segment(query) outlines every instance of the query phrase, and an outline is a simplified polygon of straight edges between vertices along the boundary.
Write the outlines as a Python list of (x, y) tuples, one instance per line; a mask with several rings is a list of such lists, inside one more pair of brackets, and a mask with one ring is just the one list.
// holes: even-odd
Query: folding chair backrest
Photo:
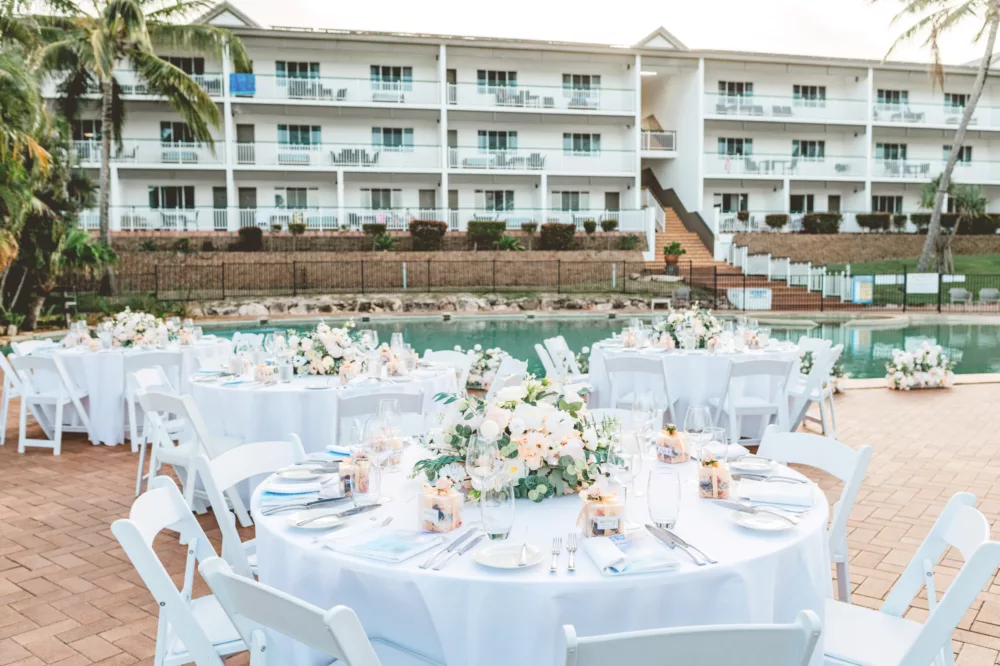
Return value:
[(225, 492), (239, 483), (260, 475), (271, 474), (283, 468), (305, 460), (305, 453), (298, 437), (293, 436), (292, 441), (275, 441), (246, 444), (223, 453), (211, 460), (203, 454), (198, 456), (195, 463), (198, 475), (202, 482), (223, 536), (223, 556), (241, 576), (252, 577), (252, 570), (235, 525), (235, 518), (230, 512)]
[(796, 346), (803, 352), (812, 352), (815, 358), (817, 352), (822, 352), (831, 348), (831, 341), (821, 338), (806, 336), (801, 336)]
[(50, 385), (66, 394), (69, 390), (71, 385), (64, 368), (59, 359), (53, 356), (25, 356), (18, 354), (9, 357), (13, 368), (21, 380), (26, 395), (38, 394), (45, 392), (45, 386)]
[(159, 415), (166, 414), (171, 414), (189, 423), (200, 445), (211, 459), (224, 452), (213, 447), (212, 440), (202, 417), (192, 397), (187, 395), (181, 396), (153, 388), (136, 392), (136, 397), (145, 413), (149, 415), (155, 429), (158, 421), (164, 421)]
[(733, 386), (732, 379), (754, 377), (768, 380), (769, 394), (769, 400), (774, 400), (787, 390), (789, 376), (794, 366), (794, 362), (776, 359), (758, 360), (742, 361), (733, 363), (730, 373), (730, 388)]
[(169, 380), (168, 385), (174, 386), (173, 381), (180, 382), (181, 376), (182, 356), (180, 352), (158, 351), (143, 351), (132, 353), (126, 353), (124, 357), (124, 368), (126, 380), (134, 373), (142, 369), (161, 368)]
[(264, 334), (260, 333), (256, 334), (252, 333), (235, 332), (232, 337), (232, 342), (234, 349), (238, 349), (241, 345), (250, 350), (259, 350), (263, 348)]
[(44, 349), (53, 348), (57, 346), (53, 340), (49, 339), (44, 339), (40, 340), (29, 340), (16, 342), (12, 342), (11, 346), (14, 352), (20, 356), (26, 356), (40, 349)]
[(617, 374), (642, 374), (665, 377), (664, 358), (663, 354), (643, 355), (632, 353), (622, 353), (620, 354), (609, 354), (604, 358), (605, 370), (609, 376)]
[(5, 356), (0, 352), (0, 370), (3, 374), (5, 383), (9, 385), (13, 385), (16, 389), (19, 389), (21, 385), (21, 379), (10, 363), (15, 354), (11, 353), (9, 356)]
[(581, 374), (574, 355), (568, 344), (563, 336), (558, 336), (544, 340), (545, 347), (549, 352), (552, 359), (558, 368), (568, 375), (577, 375)]
[(238, 576), (221, 558), (214, 558), (201, 563), (200, 572), (247, 644), (251, 644), (255, 632), (262, 631), (266, 635), (269, 629), (343, 662), (345, 666), (381, 666), (356, 614), (348, 607), (336, 606), (326, 611), (254, 580)]
[(801, 611), (792, 624), (722, 625), (659, 629), (581, 638), (576, 636), (574, 628), (568, 625), (563, 627), (566, 640), (566, 666), (606, 666), (610, 664), (627, 664), (631, 666), (661, 666), (665, 664), (697, 664), (707, 666), (738, 664), (742, 666), (804, 666), (808, 664), (821, 634), (820, 619), (810, 611)]
[(396, 400), (400, 414), (423, 414), (424, 394), (422, 390), (409, 390), (397, 389), (389, 393), (379, 386), (343, 390), (338, 396), (338, 419), (356, 418), (375, 415), (380, 402), (384, 400)]
[(502, 360), (488, 389), (486, 397), (486, 402), (491, 402), (499, 390), (506, 387), (520, 384), (525, 380), (527, 369), (527, 362), (519, 360), (509, 356), (505, 356)]
[(424, 352), (423, 360), (432, 363), (447, 365), (452, 367), (456, 370), (457, 380), (457, 387), (460, 392), (467, 383), (472, 364), (472, 358), (469, 354), (452, 350), (434, 351), (429, 349)]
[(560, 372), (547, 350), (540, 344), (536, 343), (534, 346), (537, 354), (542, 364), (546, 374), (546, 377), (555, 379), (563, 377), (564, 373)]
[[(222, 662), (208, 637), (191, 612), (189, 605), (196, 563), (216, 556), (208, 539), (184, 500), (173, 480), (166, 477), (157, 477), (151, 481), (149, 489), (134, 502), (128, 518), (115, 521), (110, 528), (160, 607), (160, 636), (168, 636), (164, 623), (169, 624), (199, 666), (206, 665), (222, 666)], [(178, 589), (152, 547), (154, 538), (166, 528), (180, 533), (180, 542), (187, 546), (187, 558), (182, 589)]]
[(127, 382), (127, 389), (131, 395), (135, 395), (139, 390), (157, 389), (166, 393), (174, 393), (176, 392), (171, 382), (164, 369), (158, 365), (157, 367), (143, 368), (126, 375)]

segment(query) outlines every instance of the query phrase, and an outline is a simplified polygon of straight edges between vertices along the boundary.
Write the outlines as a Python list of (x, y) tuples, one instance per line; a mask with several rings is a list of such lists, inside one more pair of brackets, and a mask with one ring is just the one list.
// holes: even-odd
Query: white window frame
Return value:
[[(956, 165), (961, 166), (966, 166), (971, 164), (973, 160), (973, 146), (968, 145), (964, 145), (960, 147), (958, 156), (956, 161)], [(943, 145), (943, 159), (948, 160), (949, 159), (952, 146), (948, 145)]]
[(587, 157), (598, 156), (601, 152), (601, 133), (591, 133), (567, 132), (563, 134), (563, 154), (566, 155)]
[(872, 195), (872, 213), (885, 212), (895, 214), (901, 214), (903, 210), (903, 195)]
[(797, 140), (792, 140), (792, 156), (808, 161), (823, 161), (825, 158), (825, 140)]
[[(878, 160), (890, 161), (907, 160), (907, 143), (876, 143), (875, 152), (875, 159)], [(892, 149), (888, 151), (895, 155), (887, 156), (886, 154), (887, 149)]]

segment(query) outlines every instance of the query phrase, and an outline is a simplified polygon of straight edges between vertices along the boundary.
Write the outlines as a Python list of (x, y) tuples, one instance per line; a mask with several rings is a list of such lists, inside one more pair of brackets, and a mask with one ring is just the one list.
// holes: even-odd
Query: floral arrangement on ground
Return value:
[(695, 348), (703, 349), (708, 347), (710, 341), (717, 338), (722, 331), (722, 323), (712, 315), (710, 310), (700, 307), (696, 301), (691, 307), (680, 310), (671, 309), (665, 318), (653, 325), (655, 330), (670, 337), (669, 343), (680, 347), (685, 336), (691, 336), (694, 341)]
[(482, 345), (476, 343), (471, 350), (466, 351), (459, 344), (454, 347), (455, 351), (472, 355), (472, 362), (467, 382), (466, 388), (477, 390), (488, 390), (503, 359), (510, 355), (500, 348), (483, 349)]
[(277, 357), (290, 359), (296, 375), (338, 375), (345, 379), (349, 379), (359, 375), (364, 371), (366, 359), (373, 348), (353, 332), (354, 322), (350, 320), (340, 327), (334, 328), (321, 322), (314, 331), (301, 332), (292, 329), (286, 332), (284, 347), (277, 352)]
[(906, 390), (924, 388), (940, 388), (953, 386), (955, 362), (946, 355), (940, 345), (934, 345), (924, 342), (917, 351), (909, 352), (899, 349), (892, 351), (892, 360), (886, 363), (888, 388), (895, 390)]
[(564, 390), (548, 379), (539, 380), (531, 378), (518, 385), (502, 388), (491, 403), (475, 397), (462, 398), (448, 394), (439, 394), (434, 398), (452, 407), (444, 416), (443, 428), (432, 433), (430, 445), (438, 455), (418, 462), (413, 469), (413, 476), (423, 473), (432, 484), (440, 477), (446, 477), (465, 488), (470, 499), (477, 499), (481, 489), (474, 486), (464, 468), (468, 444), (476, 437), (495, 440), (504, 463), (503, 477), (513, 483), (515, 496), (539, 502), (549, 497), (575, 494), (608, 475), (607, 460), (613, 443), (614, 421), (596, 422), (589, 417), (584, 402), (578, 395)]

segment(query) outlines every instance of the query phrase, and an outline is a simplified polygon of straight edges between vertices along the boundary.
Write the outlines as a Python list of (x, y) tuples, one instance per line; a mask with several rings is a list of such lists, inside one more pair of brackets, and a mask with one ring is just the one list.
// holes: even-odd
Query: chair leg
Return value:
[(735, 409), (731, 408), (728, 413), (729, 417), (730, 443), (737, 444), (740, 439), (740, 419), (736, 414)]
[(250, 656), (250, 666), (267, 666), (266, 638), (263, 632), (259, 629), (253, 631), (251, 637), (251, 645), (249, 646)]
[(830, 405), (829, 409), (830, 413), (830, 418), (832, 427), (830, 436), (834, 439), (838, 439), (838, 433), (836, 421), (834, 401), (834, 395), (832, 389), (829, 396)]
[(821, 394), (820, 398), (821, 398), (818, 402), (820, 410), (820, 414), (822, 431), (823, 435), (829, 436), (829, 430), (830, 430), (828, 426), (826, 408), (825, 399)]
[(838, 590), (837, 597), (839, 601), (850, 604), (850, 593), (849, 564), (845, 554), (844, 561), (836, 563)]
[(135, 493), (135, 497), (140, 496), (143, 477), (143, 468), (147, 445), (146, 441), (144, 439), (138, 443), (139, 453), (139, 458), (137, 470)]
[(136, 414), (136, 403), (134, 397), (128, 397), (126, 401), (126, 417), (129, 423), (129, 431), (131, 448), (133, 453), (138, 452), (140, 446)]
[(64, 406), (62, 400), (59, 400), (55, 408), (54, 427), (54, 438), (53, 452), (55, 456), (61, 455), (61, 444), (63, 429), (63, 412)]
[(253, 522), (236, 488), (228, 488), (225, 493), (241, 526), (244, 527), (249, 527), (253, 525)]
[(6, 439), (6, 432), (8, 421), (8, 415), (10, 399), (10, 394), (12, 389), (9, 383), (5, 382), (2, 393), (2, 413), (0, 413), (0, 446), (4, 446)]
[(26, 434), (27, 410), (27, 400), (25, 396), (22, 396), (20, 401), (19, 420), (18, 453), (22, 454), (25, 452)]

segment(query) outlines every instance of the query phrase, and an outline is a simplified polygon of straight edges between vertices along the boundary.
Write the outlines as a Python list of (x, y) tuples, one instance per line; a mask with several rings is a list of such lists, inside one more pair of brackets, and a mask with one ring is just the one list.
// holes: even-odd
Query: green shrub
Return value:
[(777, 214), (769, 214), (765, 215), (765, 223), (769, 228), (778, 230), (786, 226), (789, 221), (789, 215), (784, 213)]
[(201, 249), (202, 252), (215, 252), (214, 242), (210, 239), (206, 239), (202, 242)]
[(619, 250), (630, 251), (638, 249), (640, 245), (641, 239), (640, 237), (634, 234), (629, 234), (619, 238)]
[(396, 240), (389, 233), (381, 233), (373, 238), (373, 250), (380, 252), (385, 252), (394, 251), (396, 244)]
[(270, 231), (273, 233), (280, 233), (283, 229), (283, 225), (280, 223), (272, 223), (270, 226)]
[(988, 214), (971, 220), (963, 221), (958, 230), (958, 235), (990, 235), (995, 234), (1000, 226), (1000, 215), (994, 214)]
[(749, 211), (741, 210), (736, 212), (736, 219), (742, 222), (746, 222), (750, 220), (750, 215)]
[(600, 224), (602, 231), (607, 232), (612, 232), (617, 230), (619, 225), (618, 220), (614, 219), (602, 219)]
[(232, 246), (235, 251), (254, 252), (263, 250), (263, 231), (258, 227), (252, 226), (250, 227), (243, 227), (238, 230), (239, 241)]
[(376, 237), (386, 233), (387, 227), (386, 223), (367, 223), (362, 225), (362, 231), (369, 236)]
[(678, 241), (673, 241), (664, 246), (663, 251), (663, 256), (674, 256), (679, 257), (687, 253)]
[(524, 251), (524, 247), (517, 238), (509, 235), (503, 235), (499, 240), (497, 246), (498, 249), (504, 251)]
[(288, 230), (293, 236), (297, 236), (303, 234), (307, 230), (307, 226), (305, 222), (288, 222)]
[(897, 231), (902, 231), (906, 228), (908, 217), (906, 214), (894, 214), (892, 217), (892, 224), (893, 228)]
[(158, 244), (155, 240), (147, 238), (141, 241), (138, 247), (138, 252), (155, 252), (161, 250)]
[(802, 232), (808, 234), (837, 234), (842, 220), (842, 215), (839, 213), (807, 213), (803, 216), (802, 227)]
[(477, 248), (489, 249), (494, 247), (499, 241), (506, 231), (507, 226), (505, 221), (485, 221), (477, 220), (468, 222), (467, 234), (470, 241), (475, 244)]
[(542, 225), (541, 228), (540, 238), (542, 250), (548, 250), (561, 251), (571, 249), (576, 229), (575, 224), (564, 224), (551, 222)]
[(187, 237), (182, 237), (177, 239), (171, 244), (170, 249), (171, 251), (181, 253), (190, 253), (194, 251), (192, 246), (191, 239)]
[(536, 233), (538, 229), (538, 224), (534, 222), (526, 222), (521, 224), (521, 230), (530, 236)]
[(443, 238), (448, 228), (447, 223), (438, 221), (426, 220), (415, 220), (409, 223), (409, 231), (413, 241), (413, 249), (417, 251), (437, 251), (441, 250), (443, 242)]
[(915, 213), (910, 215), (910, 220), (916, 228), (918, 233), (926, 233), (929, 226), (931, 214), (927, 213)]
[(587, 235), (591, 235), (596, 232), (597, 224), (595, 220), (589, 219), (583, 221), (583, 226), (584, 230)]
[(867, 214), (860, 214), (856, 215), (856, 221), (861, 228), (871, 231), (888, 231), (891, 223), (891, 214), (886, 212), (878, 212)]

